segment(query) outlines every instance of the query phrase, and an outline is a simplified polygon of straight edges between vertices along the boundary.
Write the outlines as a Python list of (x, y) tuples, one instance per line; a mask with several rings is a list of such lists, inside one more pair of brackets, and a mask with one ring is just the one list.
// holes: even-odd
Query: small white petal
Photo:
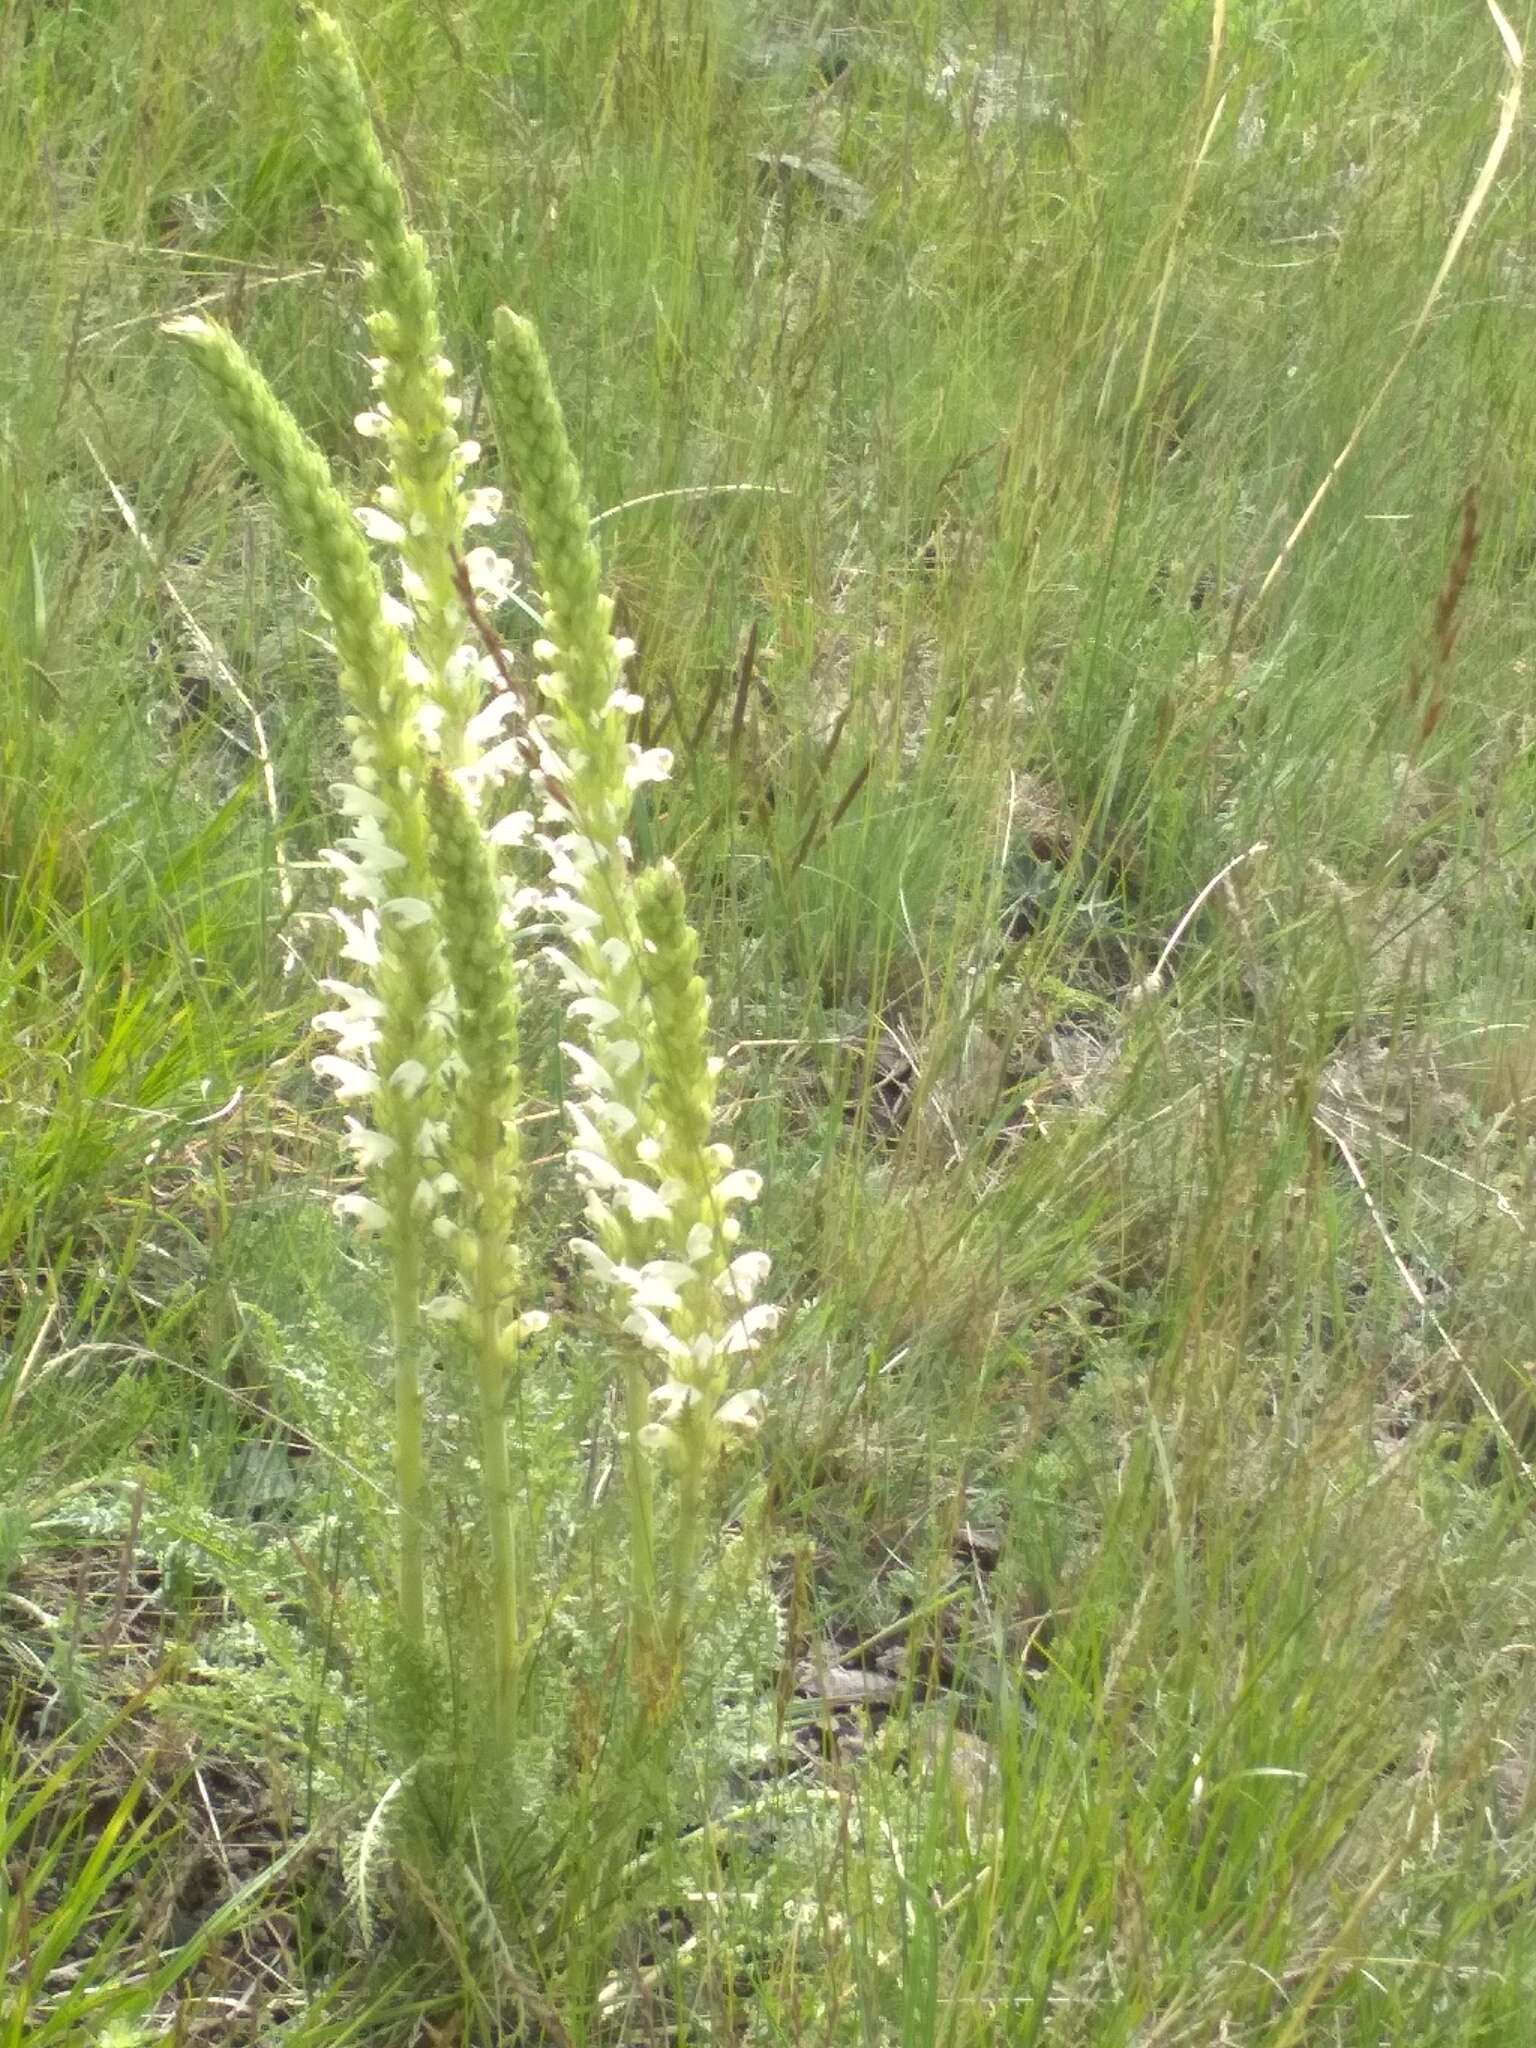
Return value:
[(345, 1142), (360, 1167), (365, 1171), (388, 1162), (397, 1150), (397, 1141), (392, 1137), (363, 1124), (350, 1115), (345, 1118), (346, 1132)]
[(755, 1250), (742, 1253), (730, 1262), (723, 1277), (724, 1289), (741, 1302), (749, 1304), (770, 1273), (772, 1262), (766, 1253)]
[(704, 1264), (713, 1254), (715, 1246), (715, 1235), (709, 1224), (700, 1221), (691, 1227), (686, 1242), (686, 1255), (691, 1264), (697, 1267)]
[(470, 549), (462, 559), (471, 585), (476, 595), (497, 604), (504, 602), (516, 588), (516, 576), (513, 567), (490, 546)]
[(602, 1153), (572, 1146), (567, 1155), (570, 1167), (584, 1185), (593, 1188), (616, 1191), (625, 1187), (625, 1178), (617, 1166)]
[(416, 704), (411, 715), (418, 735), (431, 751), (436, 751), (440, 744), (441, 732), (446, 716), (446, 709), (442, 703), (432, 697), (425, 697)]
[(672, 1208), (668, 1201), (654, 1190), (635, 1180), (625, 1180), (618, 1199), (634, 1221), (671, 1222)]
[(482, 781), (520, 771), (526, 764), (523, 740), (517, 736), (503, 740), (485, 751), (474, 765), (477, 776)]
[(364, 504), (354, 508), (354, 515), (365, 533), (372, 539), (378, 542), (398, 547), (404, 543), (406, 535), (404, 527), (386, 512), (375, 506)]
[(390, 419), (387, 407), (380, 407), (357, 414), (354, 419), (354, 428), (365, 439), (383, 438), (389, 431)]
[(464, 521), (466, 529), (494, 525), (501, 515), (503, 502), (502, 493), (493, 487), (480, 487), (467, 494)]
[(388, 899), (380, 906), (382, 914), (390, 917), (402, 928), (408, 929), (430, 921), (434, 915), (432, 905), (424, 899), (411, 896), (401, 896)]
[(609, 1027), (621, 1021), (622, 1013), (615, 1004), (605, 998), (593, 995), (578, 998), (569, 1005), (569, 1014), (574, 1017), (582, 1017), (600, 1029)]
[(686, 1382), (669, 1381), (652, 1389), (648, 1396), (648, 1404), (656, 1419), (663, 1422), (673, 1422), (702, 1398), (700, 1389)]
[(599, 1100), (593, 1105), (596, 1118), (603, 1130), (611, 1136), (620, 1139), (627, 1138), (636, 1127), (638, 1120), (636, 1114), (626, 1105), (616, 1100)]
[(687, 1364), (692, 1362), (688, 1347), (652, 1312), (637, 1306), (625, 1319), (622, 1326), (625, 1331), (638, 1337), (646, 1347), (667, 1360)]
[(355, 1062), (333, 1054), (323, 1054), (313, 1060), (312, 1067), (316, 1073), (334, 1081), (339, 1099), (346, 1100), (370, 1097), (378, 1092), (380, 1084), (377, 1074)]
[(608, 1254), (595, 1242), (585, 1239), (572, 1239), (570, 1248), (587, 1262), (598, 1279), (606, 1284), (617, 1284), (619, 1269)]
[(381, 821), (387, 821), (391, 815), (390, 807), (382, 798), (354, 783), (338, 783), (331, 786), (331, 794), (344, 815), (356, 818), (369, 817)]
[(773, 1329), (779, 1321), (783, 1309), (778, 1304), (760, 1304), (749, 1309), (728, 1328), (722, 1341), (723, 1349), (731, 1354), (753, 1349), (760, 1335)]
[(408, 1058), (399, 1063), (390, 1077), (390, 1086), (407, 1100), (413, 1100), (427, 1085), (429, 1074), (425, 1064), (418, 1059)]
[(375, 1200), (360, 1193), (348, 1193), (337, 1197), (333, 1204), (333, 1212), (339, 1217), (352, 1217), (365, 1233), (377, 1233), (386, 1230), (389, 1224), (388, 1212)]
[(381, 598), (381, 613), (386, 623), (399, 631), (408, 631), (414, 626), (414, 617), (409, 607), (389, 591), (384, 591)]
[(515, 847), (525, 845), (532, 834), (533, 822), (531, 814), (523, 811), (514, 811), (505, 814), (489, 827), (485, 835), (488, 845), (499, 848)]
[(763, 1419), (765, 1403), (761, 1390), (745, 1389), (729, 1397), (716, 1409), (713, 1419), (716, 1425), (749, 1436), (756, 1433)]
[(467, 721), (464, 738), (477, 749), (498, 736), (504, 725), (519, 712), (520, 708), (511, 691), (500, 691)]
[(560, 1048), (575, 1069), (578, 1083), (597, 1095), (607, 1097), (614, 1093), (615, 1085), (613, 1076), (605, 1066), (580, 1047), (563, 1041)]
[(633, 1277), (632, 1292), (638, 1305), (656, 1308), (673, 1308), (682, 1306), (679, 1289), (694, 1282), (698, 1278), (692, 1267), (682, 1261), (664, 1259), (648, 1260)]
[(754, 1201), (761, 1192), (762, 1176), (750, 1168), (741, 1168), (727, 1174), (717, 1185), (714, 1191), (718, 1200), (723, 1203), (735, 1201)]
[(645, 750), (636, 749), (625, 771), (625, 780), (628, 788), (635, 789), (645, 784), (662, 782), (670, 778), (673, 757), (669, 749), (657, 747)]

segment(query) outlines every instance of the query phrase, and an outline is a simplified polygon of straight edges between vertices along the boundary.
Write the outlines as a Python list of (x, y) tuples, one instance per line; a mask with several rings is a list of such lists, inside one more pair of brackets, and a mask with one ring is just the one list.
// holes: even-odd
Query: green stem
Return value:
[(629, 1512), (632, 1613), (631, 1622), (631, 1661), (639, 1692), (648, 1693), (647, 1675), (655, 1670), (660, 1650), (655, 1566), (653, 1485), (649, 1459), (639, 1437), (649, 1418), (648, 1382), (639, 1361), (629, 1360), (624, 1373), (627, 1434), (626, 1474)]
[(423, 1408), (419, 1365), (421, 1278), (421, 1259), (414, 1232), (410, 1228), (398, 1236), (394, 1259), (394, 1293), (392, 1312), (395, 1376), (395, 1468), (400, 1523), (398, 1564), (400, 1620), (408, 1650), (417, 1658), (425, 1658), (426, 1634), (422, 1520), (423, 1484)]
[(506, 1424), (506, 1390), (517, 1365), (508, 1366), (504, 1344), (505, 1312), (517, 1278), (509, 1181), (513, 1168), (506, 1154), (500, 1112), (493, 1098), (477, 1104), (471, 1122), (475, 1227), (475, 1248), (471, 1297), (471, 1332), (481, 1443), (481, 1477), (486, 1527), (490, 1546), (496, 1747), (509, 1752), (515, 1738), (517, 1690), (522, 1652), (521, 1608), (515, 1498)]
[(675, 1692), (683, 1667), (684, 1635), (702, 1535), (705, 1458), (705, 1444), (686, 1441), (687, 1457), (678, 1478), (678, 1511), (671, 1547), (665, 1653), (670, 1688)]

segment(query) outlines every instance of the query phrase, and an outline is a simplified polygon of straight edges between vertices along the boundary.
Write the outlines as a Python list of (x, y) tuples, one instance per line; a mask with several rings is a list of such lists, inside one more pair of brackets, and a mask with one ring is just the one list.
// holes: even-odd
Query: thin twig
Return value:
[(768, 484), (746, 483), (725, 483), (719, 484), (678, 487), (650, 492), (621, 502), (592, 515), (589, 527), (594, 530), (609, 520), (626, 511), (673, 499), (690, 499), (722, 495), (752, 494), (790, 497), (794, 494), (784, 487)]
[(1201, 909), (1239, 866), (1267, 851), (1267, 841), (1254, 844), (1233, 858), (1203, 887), (1173, 929), (1153, 969), (1132, 992), (1132, 998), (1143, 1000), (1162, 992), (1167, 967), (1172, 955)]
[(82, 334), (79, 342), (84, 346), (147, 325), (161, 326), (168, 318), (180, 317), (226, 301), (235, 294), (243, 298), (248, 291), (267, 289), (326, 275), (325, 266), (312, 264), (300, 269), (252, 281), (244, 275), (234, 286), (226, 286), (201, 294), (170, 313), (158, 310), (120, 320)]

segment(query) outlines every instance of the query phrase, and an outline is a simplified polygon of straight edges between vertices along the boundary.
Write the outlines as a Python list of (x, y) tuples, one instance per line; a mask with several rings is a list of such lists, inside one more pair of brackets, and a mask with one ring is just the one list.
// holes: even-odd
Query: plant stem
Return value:
[(649, 1417), (649, 1384), (642, 1366), (633, 1358), (626, 1363), (624, 1374), (627, 1435), (626, 1469), (630, 1525), (631, 1605), (631, 1663), (643, 1695), (645, 1675), (655, 1670), (658, 1660), (658, 1615), (654, 1539), (654, 1494), (651, 1464), (640, 1437)]
[(415, 1235), (407, 1235), (397, 1244), (393, 1262), (394, 1292), (392, 1314), (395, 1379), (395, 1466), (400, 1523), (398, 1569), (401, 1626), (409, 1652), (417, 1658), (425, 1657), (426, 1633), (422, 1525), (423, 1473), (423, 1409), (419, 1363), (420, 1335), (421, 1257)]

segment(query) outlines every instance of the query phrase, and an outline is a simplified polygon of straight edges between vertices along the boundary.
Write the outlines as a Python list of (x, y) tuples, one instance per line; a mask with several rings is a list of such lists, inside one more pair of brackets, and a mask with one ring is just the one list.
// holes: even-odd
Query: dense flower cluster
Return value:
[(707, 1052), (708, 1004), (676, 872), (667, 866), (636, 875), (626, 829), (635, 789), (667, 778), (671, 757), (628, 740), (629, 721), (641, 703), (623, 680), (632, 645), (615, 637), (580, 482), (543, 352), (531, 324), (502, 309), (496, 315), (492, 379), (503, 451), (515, 470), (542, 586), (546, 637), (536, 645), (544, 710), (537, 722), (547, 800), (540, 839), (554, 884), (548, 900), (563, 929), (553, 955), (584, 1043), (566, 1045), (579, 1088), (567, 1105), (572, 1127), (571, 1164), (584, 1190), (592, 1235), (576, 1245), (597, 1277), (618, 1296), (622, 1324), (657, 1362), (641, 1441), (695, 1483), (732, 1439), (755, 1431), (763, 1408), (758, 1389), (732, 1386), (733, 1370), (775, 1323), (777, 1310), (753, 1299), (769, 1273), (766, 1254), (735, 1251), (741, 1224), (733, 1211), (759, 1193), (760, 1176), (735, 1166), (729, 1148), (712, 1141), (718, 1061)]

